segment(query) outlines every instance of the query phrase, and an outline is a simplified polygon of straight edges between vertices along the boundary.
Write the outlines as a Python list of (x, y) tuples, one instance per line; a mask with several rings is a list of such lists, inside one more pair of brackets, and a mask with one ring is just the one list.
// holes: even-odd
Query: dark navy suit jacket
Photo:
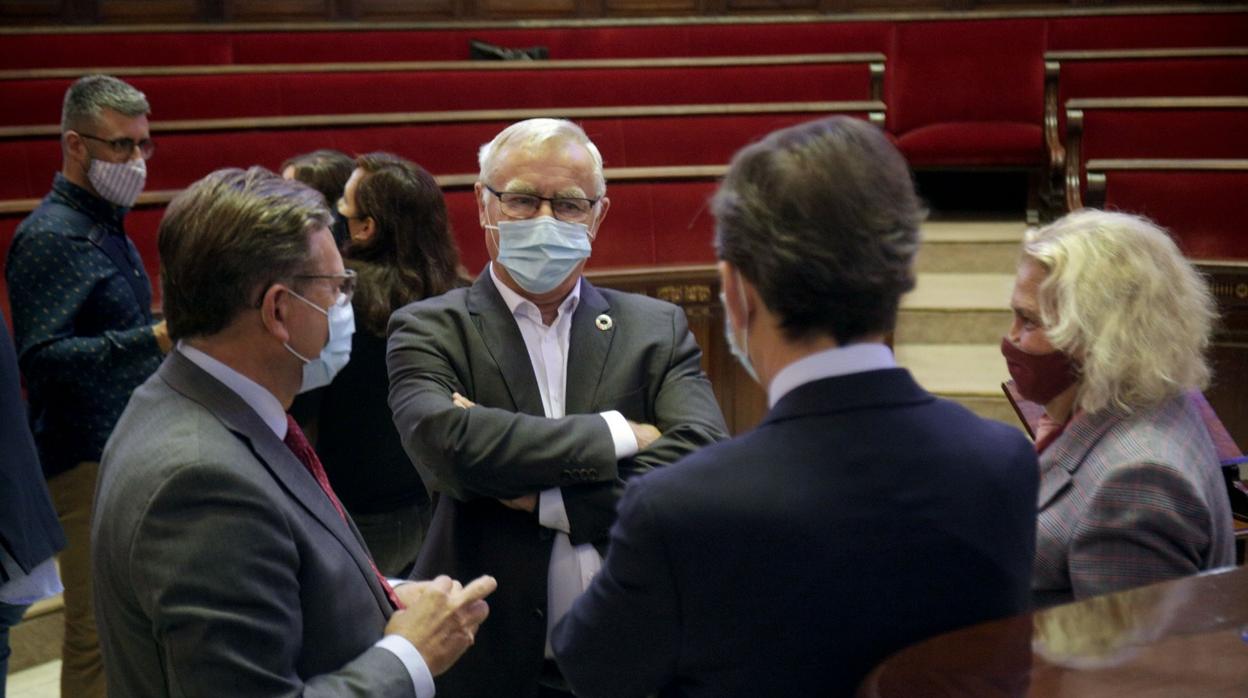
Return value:
[[(0, 313), (0, 544), (25, 572), (54, 555), (65, 546), (65, 539), (49, 497), (20, 393), (20, 381), (17, 361), (4, 316)], [(0, 585), (9, 581), (0, 570)]]
[(964, 408), (926, 393), (904, 369), (891, 368), (824, 379), (802, 385), (784, 396), (756, 429), (730, 441), (702, 449), (670, 467), (632, 480), (621, 501), (604, 568), (552, 637), (560, 666), (578, 696), (850, 696), (861, 679), (876, 663), (913, 642), (959, 627), (1020, 612), (1028, 606), (1038, 473), (1034, 451), (1020, 431), (976, 417)]

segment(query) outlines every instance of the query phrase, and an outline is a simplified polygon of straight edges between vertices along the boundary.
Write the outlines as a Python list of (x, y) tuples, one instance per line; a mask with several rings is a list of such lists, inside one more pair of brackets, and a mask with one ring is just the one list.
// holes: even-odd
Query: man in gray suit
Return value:
[(495, 588), (488, 576), (463, 587), (449, 578), (394, 586), (377, 572), (356, 529), (342, 509), (308, 443), (286, 412), (297, 392), (327, 382), (346, 361), (353, 329), (350, 300), (353, 283), (327, 227), (332, 217), (317, 192), (260, 168), (215, 171), (175, 198), (161, 223), (159, 241), (166, 320), (178, 345), (153, 377), (136, 390), (104, 452), (92, 529), (98, 619), (110, 694), (117, 696), (432, 696), (433, 680), (467, 649), (488, 611), (483, 598)]
[(482, 148), (476, 194), (491, 261), (473, 286), (407, 306), (391, 317), (388, 363), (391, 380), (390, 403), (404, 447), (432, 489), (442, 492), (413, 576), (493, 574), (501, 582), (489, 625), (482, 629), (473, 652), (438, 681), (439, 696), (509, 696), (568, 695), (547, 642), (549, 630), (597, 571), (624, 480), (675, 460), (726, 435), (723, 419), (700, 363), (701, 354), (679, 307), (644, 297), (593, 287), (580, 274), (609, 206), (599, 151), (580, 128), (565, 120), (537, 119), (513, 124)]

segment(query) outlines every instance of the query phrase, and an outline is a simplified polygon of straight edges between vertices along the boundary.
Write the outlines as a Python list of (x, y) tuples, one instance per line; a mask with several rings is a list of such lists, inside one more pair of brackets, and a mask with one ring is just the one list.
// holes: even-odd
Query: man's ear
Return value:
[(743, 287), (743, 279), (735, 265), (722, 259), (717, 265), (720, 277), (721, 289), (725, 311), (729, 316), (733, 327), (742, 328), (747, 325), (749, 316), (748, 295)]
[(62, 144), (65, 155), (77, 162), (85, 162), (89, 157), (85, 140), (80, 134), (75, 131), (69, 130), (62, 134)]
[(474, 196), (477, 204), (479, 217), (479, 224), (484, 231), (488, 221), (486, 214), (486, 191), (483, 182), (477, 181), (474, 185)]
[(597, 204), (599, 210), (595, 218), (593, 228), (589, 231), (591, 241), (596, 239), (597, 235), (602, 223), (606, 218), (610, 205), (610, 199), (604, 195)]
[(286, 344), (290, 339), (290, 334), (287, 327), (287, 323), (291, 309), (289, 304), (291, 297), (284, 287), (274, 283), (267, 288), (261, 298), (260, 309), (261, 322), (267, 332), (279, 341)]

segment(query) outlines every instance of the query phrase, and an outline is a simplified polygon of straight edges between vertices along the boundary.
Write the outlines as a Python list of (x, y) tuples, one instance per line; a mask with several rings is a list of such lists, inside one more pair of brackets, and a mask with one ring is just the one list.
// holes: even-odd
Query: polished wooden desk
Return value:
[(1248, 566), (1176, 580), (1072, 603), (948, 633), (903, 650), (879, 665), (861, 684), (858, 698), (883, 698), (924, 696), (1023, 697), (1178, 696), (1189, 697), (1248, 696)]

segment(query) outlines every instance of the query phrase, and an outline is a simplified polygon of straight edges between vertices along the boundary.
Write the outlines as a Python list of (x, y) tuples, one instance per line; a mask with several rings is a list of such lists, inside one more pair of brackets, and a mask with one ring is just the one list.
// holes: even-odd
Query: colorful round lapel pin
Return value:
[(608, 314), (600, 314), (595, 320), (596, 327), (602, 331), (610, 330), (613, 326), (613, 320)]

